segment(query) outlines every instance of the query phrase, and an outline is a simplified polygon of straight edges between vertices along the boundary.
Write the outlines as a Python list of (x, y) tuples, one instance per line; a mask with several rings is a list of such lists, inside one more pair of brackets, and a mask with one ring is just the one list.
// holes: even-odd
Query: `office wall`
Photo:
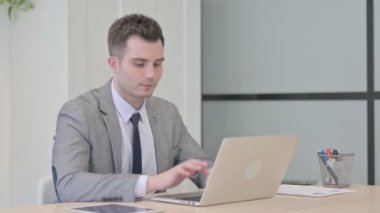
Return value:
[[(323, 0), (315, 1), (293, 0), (240, 0), (236, 1), (220, 0), (203, 0), (202, 5), (202, 50), (203, 138), (205, 150), (215, 155), (223, 137), (237, 135), (299, 134), (300, 142), (289, 168), (287, 178), (320, 179), (316, 150), (328, 147), (336, 148), (343, 152), (355, 152), (354, 183), (367, 183), (367, 100), (363, 98), (354, 98), (356, 93), (364, 94), (367, 90), (366, 0)], [(235, 95), (236, 100), (224, 100), (223, 95)], [(251, 99), (239, 100), (238, 95), (251, 95)], [(339, 99), (343, 93), (348, 93), (347, 99)], [(313, 99), (314, 94), (321, 94), (320, 98)], [(207, 99), (212, 96), (219, 100)], [(296, 97), (293, 101), (290, 97)]]
[(201, 0), (164, 0), (160, 1), (154, 0), (135, 1), (123, 1), (121, 13), (129, 13), (136, 11), (153, 16), (161, 25), (165, 38), (165, 52), (164, 73), (160, 83), (156, 90), (155, 95), (162, 97), (175, 103), (178, 108), (189, 131), (198, 142), (201, 142), (201, 42), (201, 19)]
[[(204, 60), (202, 77), (204, 94), (249, 93), (278, 93), (362, 91), (366, 91), (366, 13), (365, 0), (322, 0), (314, 1), (292, 0), (283, 1), (279, 0), (241, 0), (237, 1), (219, 0), (205, 0), (203, 4), (203, 44), (202, 48)], [(214, 78), (218, 73), (218, 79)]]
[(69, 26), (68, 30), (69, 36), (69, 99), (74, 98), (79, 95), (92, 88), (98, 87), (104, 84), (106, 80), (111, 79), (111, 72), (108, 67), (107, 60), (108, 55), (107, 48), (107, 34), (108, 28), (115, 19), (120, 16), (119, 7), (121, 1), (115, 0), (110, 1), (94, 0), (96, 1), (81, 0), (77, 1), (73, 0), (68, 0), (69, 10), (69, 14), (68, 18)]
[(10, 190), (9, 185), (9, 145), (10, 137), (9, 133), (10, 125), (10, 62), (10, 25), (7, 17), (7, 13), (5, 8), (0, 8), (0, 92), (1, 90), (0, 97), (0, 208), (8, 206), (9, 202), (9, 194)]
[[(378, 1), (374, 1), (374, 36), (375, 34), (374, 43), (374, 58), (375, 66), (374, 70), (375, 70), (374, 74), (375, 78), (375, 91), (380, 91), (380, 37), (379, 39), (380, 31), (380, 2)], [(380, 185), (380, 115), (380, 100), (376, 100), (375, 103), (375, 141), (376, 141), (375, 145), (375, 149), (377, 154), (375, 157), (376, 177), (376, 183)]]
[(17, 22), (11, 25), (11, 43), (10, 98), (11, 118), (10, 129), (10, 206), (29, 205), (37, 204), (37, 183), (40, 178), (51, 173), (51, 157), (52, 137), (55, 131), (56, 116), (61, 105), (67, 100), (68, 76), (67, 72), (68, 68), (67, 18), (68, 14), (67, 7), (67, 1), (53, 0), (41, 0), (36, 2), (35, 8), (29, 12), (19, 13)]
[(375, 91), (380, 91), (380, 41), (379, 37), (380, 33), (380, 2), (378, 1), (374, 1), (374, 36), (375, 34), (374, 41), (374, 56), (375, 68), (374, 66), (375, 74)]

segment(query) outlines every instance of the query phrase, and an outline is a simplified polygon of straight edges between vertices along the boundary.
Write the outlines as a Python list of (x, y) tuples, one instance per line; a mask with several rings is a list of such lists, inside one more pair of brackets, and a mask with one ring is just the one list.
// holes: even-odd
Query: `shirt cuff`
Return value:
[(137, 180), (135, 188), (135, 192), (134, 193), (137, 198), (141, 198), (145, 196), (146, 192), (147, 178), (149, 176), (145, 175), (140, 175)]

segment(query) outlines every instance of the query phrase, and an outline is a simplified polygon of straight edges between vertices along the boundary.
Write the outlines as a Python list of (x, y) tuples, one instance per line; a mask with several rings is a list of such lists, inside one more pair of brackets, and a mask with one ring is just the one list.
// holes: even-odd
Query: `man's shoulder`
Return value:
[(70, 105), (74, 104), (79, 106), (86, 107), (98, 106), (99, 104), (99, 93), (98, 89), (92, 89), (78, 96), (73, 99), (69, 100), (66, 104), (66, 105)]
[(148, 115), (158, 118), (163, 124), (168, 125), (173, 125), (177, 127), (180, 116), (179, 112), (176, 106), (171, 102), (167, 100), (157, 97), (153, 97), (153, 96), (146, 99), (146, 108)]
[(176, 106), (171, 102), (162, 98), (156, 97), (157, 96), (152, 96), (148, 98), (147, 99), (147, 105), (151, 107), (157, 108), (168, 109), (176, 109)]
[(99, 110), (100, 104), (101, 95), (106, 86), (102, 86), (102, 87), (92, 89), (68, 101), (64, 104), (62, 108), (67, 108), (78, 107), (84, 110), (95, 109)]

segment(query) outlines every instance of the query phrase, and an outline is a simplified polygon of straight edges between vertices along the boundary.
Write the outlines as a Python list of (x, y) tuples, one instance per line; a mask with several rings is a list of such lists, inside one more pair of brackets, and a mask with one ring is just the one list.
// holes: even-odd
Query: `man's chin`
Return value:
[(153, 95), (153, 91), (145, 91), (140, 93), (140, 97), (143, 98), (151, 97)]

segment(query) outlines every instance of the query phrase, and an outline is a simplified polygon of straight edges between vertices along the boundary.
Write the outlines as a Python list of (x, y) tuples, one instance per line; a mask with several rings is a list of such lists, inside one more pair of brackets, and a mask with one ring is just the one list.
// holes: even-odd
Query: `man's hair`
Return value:
[(154, 42), (160, 39), (164, 46), (164, 39), (160, 25), (153, 19), (144, 15), (140, 14), (131, 14), (118, 19), (110, 26), (108, 34), (108, 47), (110, 56), (115, 56), (122, 59), (125, 46), (128, 40), (131, 36), (136, 35), (148, 41)]

